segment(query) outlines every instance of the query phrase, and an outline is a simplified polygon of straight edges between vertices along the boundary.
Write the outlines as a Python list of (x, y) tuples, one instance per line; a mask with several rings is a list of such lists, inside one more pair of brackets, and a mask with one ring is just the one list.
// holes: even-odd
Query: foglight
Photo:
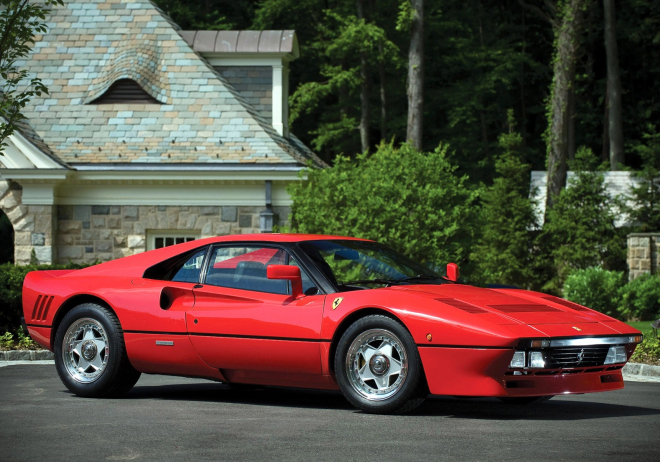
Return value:
[(605, 364), (614, 364), (621, 363), (625, 362), (627, 358), (625, 348), (624, 346), (613, 346), (610, 347), (604, 363)]
[(523, 351), (516, 351), (510, 363), (510, 368), (524, 368), (525, 366), (525, 352)]
[(529, 366), (532, 368), (543, 368), (545, 367), (545, 363), (544, 361), (542, 352), (532, 351), (534, 352), (530, 352), (529, 361)]

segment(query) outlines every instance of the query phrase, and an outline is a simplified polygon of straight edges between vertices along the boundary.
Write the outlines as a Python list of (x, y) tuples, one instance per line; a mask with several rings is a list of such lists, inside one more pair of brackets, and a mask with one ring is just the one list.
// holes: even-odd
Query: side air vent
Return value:
[(437, 298), (436, 300), (451, 306), (462, 310), (472, 314), (487, 313), (489, 312), (481, 308), (456, 299), (450, 298)]
[(509, 313), (536, 312), (557, 312), (561, 310), (545, 305), (537, 304), (506, 304), (502, 305), (488, 305), (492, 308), (502, 312)]
[(32, 321), (46, 321), (49, 309), (54, 298), (54, 296), (43, 295), (39, 295), (34, 305), (32, 316)]
[(580, 305), (560, 298), (552, 296), (547, 296), (543, 297), (540, 298), (542, 298), (567, 307), (577, 311), (590, 311), (589, 309)]

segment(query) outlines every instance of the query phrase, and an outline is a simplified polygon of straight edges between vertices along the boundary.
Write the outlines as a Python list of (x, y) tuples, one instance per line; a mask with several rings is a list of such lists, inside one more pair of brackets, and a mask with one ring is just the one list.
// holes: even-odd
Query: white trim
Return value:
[(64, 169), (64, 167), (53, 160), (24, 138), (20, 132), (16, 131), (8, 137), (9, 139), (26, 158), (31, 164), (40, 169)]
[(267, 66), (282, 65), (284, 61), (288, 61), (286, 54), (265, 54), (261, 56), (258, 54), (244, 54), (242, 55), (233, 53), (229, 54), (213, 53), (202, 53), (202, 56), (213, 66)]

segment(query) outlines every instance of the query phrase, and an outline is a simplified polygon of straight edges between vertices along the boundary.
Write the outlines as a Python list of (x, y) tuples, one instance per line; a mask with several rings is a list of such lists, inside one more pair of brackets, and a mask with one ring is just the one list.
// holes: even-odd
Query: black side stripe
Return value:
[(320, 339), (298, 338), (275, 337), (265, 336), (254, 336), (244, 335), (226, 334), (204, 333), (171, 332), (147, 331), (124, 330), (125, 333), (162, 335), (179, 335), (202, 336), (210, 337), (229, 338), (255, 339), (266, 340), (292, 341), (322, 343), (323, 342), (331, 342), (331, 339)]
[(27, 323), (29, 324), (25, 324), (29, 327), (50, 328), (52, 328), (52, 325), (43, 325), (31, 324)]
[(418, 347), (427, 348), (445, 348), (468, 349), (483, 349), (506, 350), (513, 350), (515, 347), (509, 347), (487, 346), (465, 345), (448, 345), (426, 344), (417, 344)]

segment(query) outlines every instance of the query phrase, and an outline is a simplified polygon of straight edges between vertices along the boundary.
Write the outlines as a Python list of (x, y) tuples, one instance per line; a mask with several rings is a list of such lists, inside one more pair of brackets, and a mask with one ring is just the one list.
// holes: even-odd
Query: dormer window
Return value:
[(162, 104), (144, 90), (137, 82), (131, 79), (125, 78), (116, 81), (100, 96), (88, 104)]

